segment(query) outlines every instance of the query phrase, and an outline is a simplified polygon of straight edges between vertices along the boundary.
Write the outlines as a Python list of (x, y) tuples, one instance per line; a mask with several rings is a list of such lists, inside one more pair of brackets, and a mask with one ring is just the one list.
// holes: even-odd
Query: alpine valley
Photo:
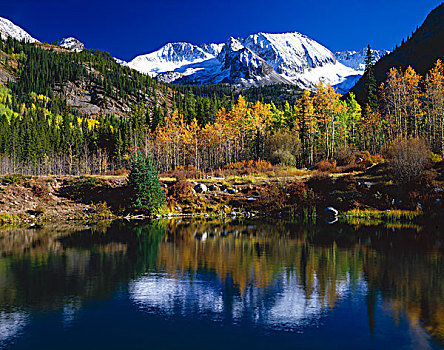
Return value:
[[(342, 1), (283, 0), (279, 1), (75, 0), (3, 0), (0, 13), (0, 37), (0, 350), (103, 349), (283, 350), (288, 349), (444, 350), (444, 0), (420, 26), (418, 22), (430, 1)], [(417, 30), (397, 45), (390, 38), (419, 25)], [(332, 46), (328, 48), (304, 34), (290, 30), (299, 29)], [(394, 44), (392, 51), (372, 50), (372, 43), (381, 47)]]

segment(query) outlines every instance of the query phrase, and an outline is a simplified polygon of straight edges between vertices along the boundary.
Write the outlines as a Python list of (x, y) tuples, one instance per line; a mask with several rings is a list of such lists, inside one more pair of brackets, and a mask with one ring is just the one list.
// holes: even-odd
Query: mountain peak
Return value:
[(230, 50), (233, 51), (239, 51), (245, 48), (238, 39), (234, 38), (235, 37), (230, 37), (227, 41), (225, 45), (225, 48)]
[(323, 66), (326, 64), (335, 64), (336, 60), (332, 52), (317, 42), (297, 32), (291, 32), (278, 34), (268, 33), (263, 33), (253, 34), (241, 40), (242, 44), (250, 49), (268, 62), (278, 73), (293, 77), (307, 70)]
[(85, 49), (85, 45), (77, 39), (73, 37), (69, 37), (61, 40), (60, 47), (62, 47), (73, 51), (80, 52), (84, 50)]
[(190, 64), (207, 60), (216, 57), (199, 46), (190, 43), (182, 42), (175, 42), (173, 43), (168, 43), (155, 52), (139, 56), (129, 62), (128, 66), (143, 73), (155, 76), (162, 73), (171, 72), (183, 66)]
[(0, 36), (3, 40), (9, 37), (11, 37), (17, 40), (21, 41), (25, 41), (30, 43), (39, 42), (23, 29), (12, 22), (6, 18), (0, 17)]

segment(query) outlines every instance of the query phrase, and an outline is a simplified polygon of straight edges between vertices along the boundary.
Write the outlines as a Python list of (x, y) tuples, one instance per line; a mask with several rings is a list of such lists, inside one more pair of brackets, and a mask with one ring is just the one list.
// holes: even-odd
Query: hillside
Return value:
[[(413, 34), (411, 38), (393, 52), (386, 56), (376, 63), (374, 70), (378, 85), (384, 81), (387, 76), (388, 71), (393, 67), (404, 69), (411, 65), (419, 74), (424, 75), (434, 66), (437, 60), (444, 58), (444, 3), (430, 13), (421, 27)], [(350, 91), (356, 95), (358, 101), (364, 102), (366, 94), (364, 83), (364, 77), (358, 81), (358, 82)]]
[(51, 97), (55, 96), (64, 100), (71, 107), (75, 108), (82, 114), (96, 116), (100, 114), (114, 114), (120, 116), (125, 116), (129, 114), (134, 103), (142, 102), (152, 108), (163, 104), (172, 107), (172, 91), (155, 80), (120, 65), (106, 52), (90, 50), (76, 53), (58, 46), (37, 43), (33, 44), (22, 43), (14, 40), (8, 40), (3, 42), (0, 52), (0, 81), (5, 83), (9, 80), (16, 83), (15, 91), (19, 94), (23, 94), (33, 92)]

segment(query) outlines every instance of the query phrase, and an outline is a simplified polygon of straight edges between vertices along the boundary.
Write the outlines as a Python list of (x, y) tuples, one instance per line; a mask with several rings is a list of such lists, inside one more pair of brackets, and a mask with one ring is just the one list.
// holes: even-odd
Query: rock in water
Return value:
[(337, 217), (339, 215), (339, 211), (334, 208), (330, 206), (331, 207), (329, 207), (324, 210), (325, 214), (329, 215), (330, 216)]

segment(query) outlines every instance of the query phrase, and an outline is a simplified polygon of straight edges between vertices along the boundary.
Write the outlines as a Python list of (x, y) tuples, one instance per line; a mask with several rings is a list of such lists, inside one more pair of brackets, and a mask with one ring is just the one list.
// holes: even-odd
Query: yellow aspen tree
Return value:
[(255, 154), (256, 160), (260, 159), (262, 151), (263, 140), (265, 135), (265, 133), (270, 124), (272, 116), (270, 110), (270, 106), (257, 101), (253, 106), (249, 115), (249, 122), (246, 128), (251, 136), (250, 137), (253, 142), (255, 150)]
[(336, 137), (335, 128), (340, 118), (340, 116), (343, 112), (343, 105), (340, 100), (341, 95), (335, 92), (334, 88), (329, 84), (325, 87), (322, 81), (316, 86), (316, 91), (314, 97), (315, 112), (321, 126), (324, 149), (324, 155), (327, 159), (331, 158), (334, 152), (335, 138)]
[(315, 155), (315, 135), (317, 131), (317, 122), (315, 115), (312, 96), (310, 91), (306, 89), (297, 103), (295, 107), (296, 130), (298, 131), (302, 146), (303, 159), (306, 160), (307, 164), (313, 164)]
[(425, 91), (427, 115), (427, 126), (428, 126), (430, 142), (434, 149), (444, 154), (444, 67), (442, 61), (438, 60), (434, 68), (430, 70), (426, 78), (426, 87)]
[[(246, 141), (247, 141), (246, 137), (246, 133), (249, 121), (250, 110), (247, 102), (245, 98), (241, 95), (240, 95), (236, 104), (232, 108), (229, 114), (229, 117), (231, 121), (231, 124), (234, 128), (236, 133), (236, 139), (239, 143), (239, 147), (235, 147), (235, 149), (240, 151), (245, 150)], [(239, 158), (240, 154), (236, 155), (237, 160), (241, 159)]]
[(420, 87), (421, 78), (410, 65), (404, 73), (404, 82), (406, 91), (405, 96), (406, 97), (408, 125), (407, 130), (408, 135), (416, 138), (420, 136), (420, 128), (422, 124), (422, 116), (423, 114), (421, 106), (421, 99), (422, 95)]
[(407, 121), (406, 117), (408, 113), (407, 92), (402, 71), (395, 68), (389, 70), (384, 92), (385, 100), (384, 100), (387, 117), (394, 120), (394, 138), (399, 137), (407, 137), (408, 134)]
[(192, 155), (193, 161), (193, 165), (199, 170), (201, 165), (199, 161), (199, 155), (201, 152), (200, 147), (200, 143), (201, 129), (198, 123), (196, 118), (194, 118), (191, 123), (187, 127), (187, 135), (188, 137), (187, 142), (187, 146), (188, 154)]

